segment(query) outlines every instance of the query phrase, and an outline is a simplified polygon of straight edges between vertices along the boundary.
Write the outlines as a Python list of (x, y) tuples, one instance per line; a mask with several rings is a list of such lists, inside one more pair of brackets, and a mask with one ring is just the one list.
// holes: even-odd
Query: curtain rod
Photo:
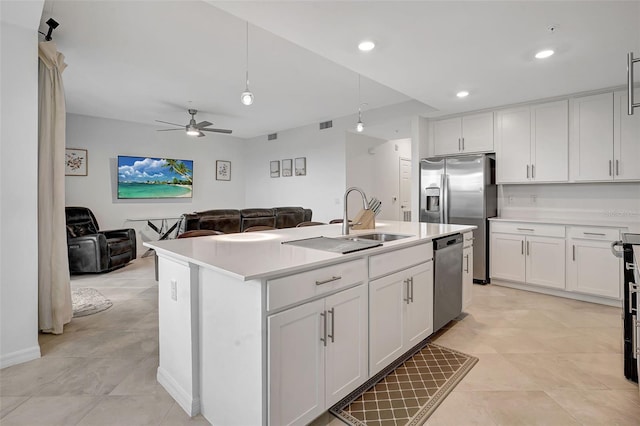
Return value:
[(47, 41), (51, 41), (52, 39), (51, 35), (52, 35), (53, 30), (57, 28), (60, 24), (52, 18), (50, 18), (45, 22), (49, 27), (48, 31), (46, 34), (40, 31), (37, 31), (41, 34), (45, 36), (45, 40)]

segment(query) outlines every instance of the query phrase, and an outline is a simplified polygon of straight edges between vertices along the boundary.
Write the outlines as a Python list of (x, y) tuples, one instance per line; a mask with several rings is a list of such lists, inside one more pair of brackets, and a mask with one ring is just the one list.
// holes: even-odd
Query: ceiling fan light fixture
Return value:
[(201, 132), (195, 127), (191, 125), (189, 125), (186, 130), (186, 134), (190, 136), (199, 136)]
[(469, 92), (467, 91), (460, 91), (455, 95), (459, 98), (463, 98), (468, 96), (469, 94)]

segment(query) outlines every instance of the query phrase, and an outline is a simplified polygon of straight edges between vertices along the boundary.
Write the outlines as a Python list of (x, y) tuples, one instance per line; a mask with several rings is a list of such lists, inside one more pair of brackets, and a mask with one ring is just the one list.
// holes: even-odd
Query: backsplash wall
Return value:
[(524, 185), (498, 185), (498, 213), (500, 217), (539, 219), (549, 218), (568, 219), (582, 219), (593, 220), (594, 224), (598, 222), (617, 222), (626, 223), (634, 227), (640, 226), (640, 183), (636, 182), (624, 183), (587, 183)]

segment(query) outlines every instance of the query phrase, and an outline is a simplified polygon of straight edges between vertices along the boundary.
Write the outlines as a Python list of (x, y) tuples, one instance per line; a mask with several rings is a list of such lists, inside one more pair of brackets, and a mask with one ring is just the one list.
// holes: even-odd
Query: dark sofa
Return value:
[(274, 208), (254, 208), (238, 210), (225, 209), (211, 210), (184, 214), (181, 226), (181, 232), (204, 229), (218, 231), (226, 233), (235, 233), (242, 232), (246, 229), (253, 226), (271, 226), (277, 228), (289, 228), (297, 226), (300, 222), (311, 221), (312, 215), (312, 210), (300, 207), (278, 207)]

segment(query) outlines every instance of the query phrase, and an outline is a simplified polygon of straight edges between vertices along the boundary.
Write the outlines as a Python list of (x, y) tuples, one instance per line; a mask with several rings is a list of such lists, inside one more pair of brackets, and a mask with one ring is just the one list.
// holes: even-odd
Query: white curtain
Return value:
[(72, 315), (72, 308), (66, 236), (65, 201), (65, 144), (66, 114), (64, 90), (61, 74), (66, 67), (64, 56), (58, 52), (55, 44), (50, 41), (39, 43), (39, 114), (38, 197), (39, 315), (39, 329), (47, 333), (62, 334), (64, 324), (70, 322)]

